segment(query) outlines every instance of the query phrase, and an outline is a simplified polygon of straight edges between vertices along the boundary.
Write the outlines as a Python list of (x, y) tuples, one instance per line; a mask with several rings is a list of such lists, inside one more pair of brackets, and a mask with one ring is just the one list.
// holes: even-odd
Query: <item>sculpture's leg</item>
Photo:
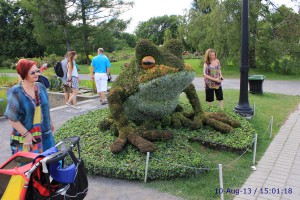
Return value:
[(134, 133), (129, 133), (127, 136), (129, 142), (135, 146), (142, 152), (152, 152), (156, 149), (154, 144), (151, 142)]
[(184, 91), (189, 101), (192, 106), (194, 113), (195, 118), (194, 116), (193, 122), (191, 128), (193, 129), (197, 129), (202, 127), (203, 121), (205, 118), (199, 98), (196, 91), (195, 87), (192, 82)]
[(140, 131), (140, 135), (145, 139), (152, 141), (161, 140), (165, 140), (172, 139), (173, 137), (173, 133), (171, 131), (167, 130), (147, 130), (143, 131)]
[(212, 118), (216, 120), (220, 121), (231, 126), (235, 128), (240, 127), (241, 127), (241, 123), (238, 121), (234, 119), (229, 118), (225, 113), (210, 113), (206, 115), (208, 116), (206, 117)]
[(207, 117), (205, 120), (206, 124), (212, 127), (216, 130), (222, 133), (228, 133), (234, 129), (229, 125), (222, 122), (213, 118), (211, 118)]
[(130, 131), (134, 131), (132, 127), (128, 126), (129, 122), (129, 121), (126, 116), (124, 110), (122, 103), (123, 103), (125, 98), (123, 89), (119, 87), (110, 90), (108, 97), (109, 106), (112, 117), (119, 131), (119, 135), (115, 142), (110, 146), (110, 148), (113, 153), (117, 153), (121, 151), (127, 141), (127, 135)]
[(194, 86), (192, 82), (184, 91), (184, 92), (186, 95), (191, 105), (192, 105), (195, 116), (198, 115), (203, 115), (203, 112), (201, 104), (198, 96), (196, 92), (195, 86)]
[[(179, 120), (180, 123), (178, 123), (182, 126), (192, 129), (192, 130), (201, 128), (202, 126), (202, 118), (196, 118), (196, 116), (194, 120), (192, 120), (184, 116), (183, 113), (177, 112), (172, 114), (172, 120), (173, 122), (177, 122), (177, 124)], [(174, 125), (176, 125), (175, 123)]]
[(127, 141), (126, 137), (124, 133), (121, 133), (121, 131), (119, 131), (119, 135), (118, 137), (112, 145), (111, 143), (110, 149), (112, 153), (117, 153), (122, 151), (124, 146)]

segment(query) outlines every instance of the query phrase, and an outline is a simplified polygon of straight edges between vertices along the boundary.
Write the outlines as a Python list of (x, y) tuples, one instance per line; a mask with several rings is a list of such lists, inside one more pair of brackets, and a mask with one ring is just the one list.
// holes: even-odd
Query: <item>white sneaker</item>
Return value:
[(68, 103), (64, 104), (68, 107), (71, 107), (71, 104)]
[(77, 106), (72, 106), (74, 105), (70, 106), (75, 109), (81, 109), (81, 107)]
[(105, 105), (109, 103), (106, 101), (105, 101), (101, 103), (101, 105)]

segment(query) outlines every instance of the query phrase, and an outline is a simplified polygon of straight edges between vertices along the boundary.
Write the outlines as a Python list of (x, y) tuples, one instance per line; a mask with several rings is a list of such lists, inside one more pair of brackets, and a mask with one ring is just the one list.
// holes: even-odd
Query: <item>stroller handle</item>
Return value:
[(71, 141), (71, 145), (66, 149), (62, 151), (61, 152), (59, 155), (46, 161), (46, 164), (50, 164), (55, 163), (63, 159), (68, 155), (74, 155), (74, 153), (72, 151), (73, 147), (77, 146), (79, 157), (80, 159), (80, 150), (79, 145), (80, 137), (76, 136), (77, 137), (70, 137), (63, 140), (56, 145), (56, 147), (57, 147), (63, 144), (67, 141)]

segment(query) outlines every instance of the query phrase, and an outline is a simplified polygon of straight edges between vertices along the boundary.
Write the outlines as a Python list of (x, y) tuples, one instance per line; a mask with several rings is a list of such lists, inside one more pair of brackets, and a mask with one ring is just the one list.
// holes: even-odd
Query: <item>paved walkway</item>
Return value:
[[(258, 163), (256, 171), (253, 172), (241, 188), (242, 194), (236, 195), (235, 200), (269, 199), (274, 200), (280, 199), (285, 200), (300, 200), (300, 104), (297, 110), (290, 115), (286, 122), (281, 128), (279, 132), (275, 137), (265, 153)], [(247, 194), (243, 194), (245, 190)]]

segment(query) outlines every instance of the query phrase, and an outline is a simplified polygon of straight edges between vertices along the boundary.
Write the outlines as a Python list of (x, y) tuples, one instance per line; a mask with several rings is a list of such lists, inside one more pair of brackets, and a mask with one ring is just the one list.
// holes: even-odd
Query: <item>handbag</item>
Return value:
[(220, 83), (218, 83), (214, 81), (208, 79), (207, 78), (205, 82), (207, 86), (207, 87), (211, 89), (219, 89), (220, 87)]

